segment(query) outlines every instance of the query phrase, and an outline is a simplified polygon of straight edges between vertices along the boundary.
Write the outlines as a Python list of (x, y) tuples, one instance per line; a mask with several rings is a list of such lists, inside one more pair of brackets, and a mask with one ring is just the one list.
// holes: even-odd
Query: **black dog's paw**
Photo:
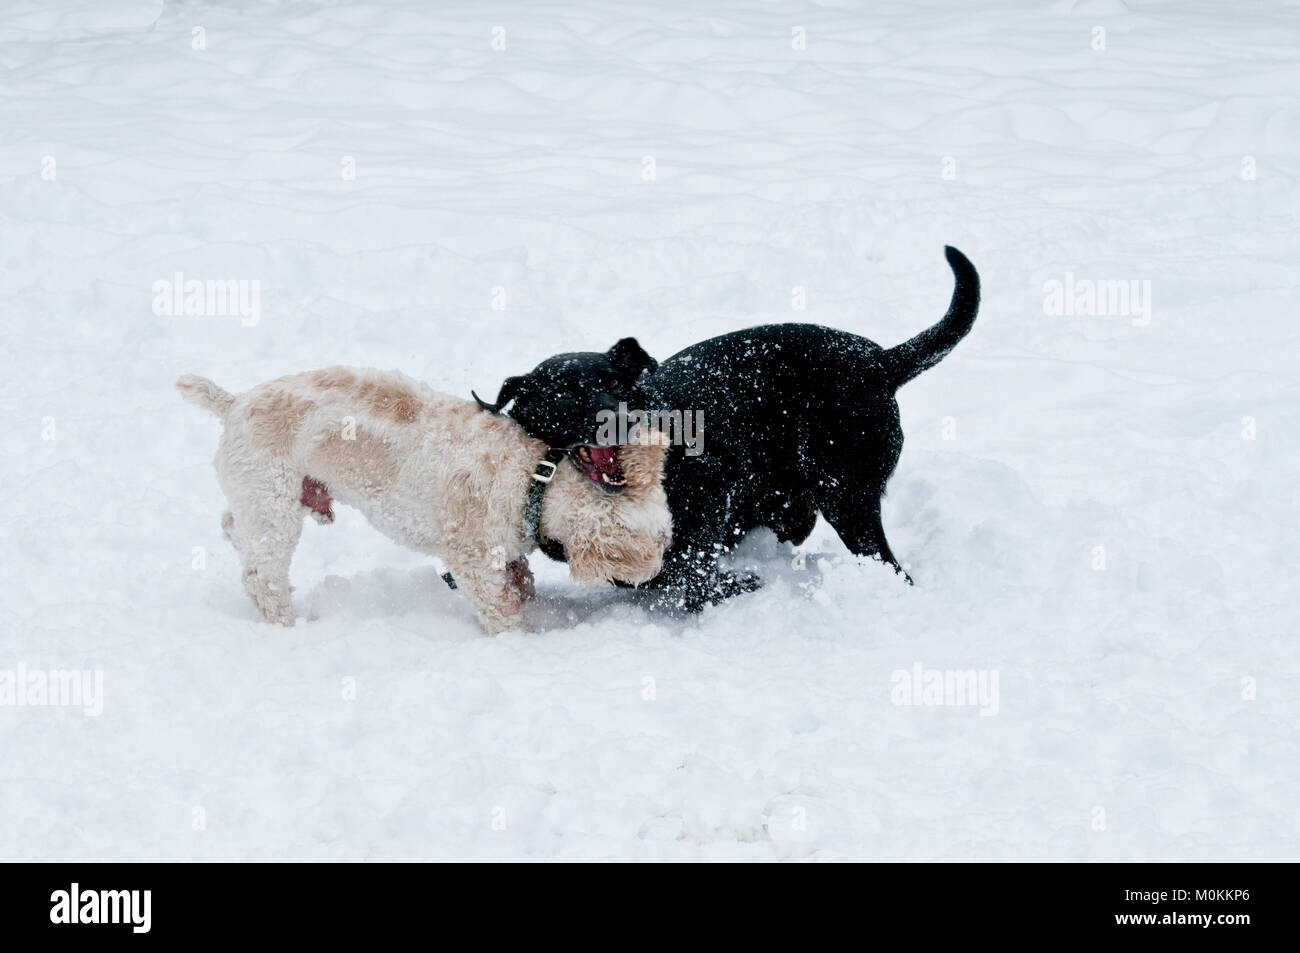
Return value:
[(682, 595), (681, 608), (690, 613), (700, 612), (706, 605), (717, 605), (730, 598), (759, 589), (762, 585), (762, 579), (754, 573), (719, 570), (709, 581), (701, 585), (691, 587)]
[(911, 586), (915, 585), (913, 580), (909, 573), (896, 561), (878, 556), (875, 558), (893, 569), (897, 574), (903, 578), (907, 585)]
[(714, 589), (711, 603), (716, 604), (728, 598), (745, 593), (754, 591), (762, 587), (763, 583), (760, 577), (750, 572), (737, 572), (720, 571)]
[(696, 614), (709, 605), (716, 605), (732, 597), (761, 588), (763, 580), (754, 573), (717, 570), (707, 574), (689, 575), (684, 579), (679, 575), (658, 577), (650, 583), (635, 587), (630, 584), (616, 581), (618, 586), (637, 589), (634, 597), (642, 606), (650, 610), (678, 617)]

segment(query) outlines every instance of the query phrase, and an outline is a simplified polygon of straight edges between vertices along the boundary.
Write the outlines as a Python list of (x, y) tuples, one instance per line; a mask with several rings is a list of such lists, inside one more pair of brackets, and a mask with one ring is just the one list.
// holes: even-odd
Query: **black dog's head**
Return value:
[(494, 404), (489, 404), (474, 394), (481, 408), (495, 413), (505, 411), (531, 436), (555, 448), (574, 448), (574, 462), (597, 482), (610, 486), (612, 478), (618, 480), (613, 454), (601, 454), (596, 436), (608, 414), (618, 412), (619, 403), (630, 400), (635, 382), (643, 372), (656, 370), (657, 362), (632, 338), (624, 338), (606, 352), (582, 352), (557, 355), (548, 359), (526, 374), (506, 378)]

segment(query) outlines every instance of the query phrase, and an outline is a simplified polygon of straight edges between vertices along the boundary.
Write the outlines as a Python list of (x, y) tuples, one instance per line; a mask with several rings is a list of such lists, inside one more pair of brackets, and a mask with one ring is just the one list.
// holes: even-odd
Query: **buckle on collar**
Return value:
[[(553, 479), (558, 468), (558, 463), (544, 459), (539, 461), (532, 475), (533, 480), (543, 484), (549, 483)], [(549, 467), (549, 472), (544, 473), (543, 468)]]

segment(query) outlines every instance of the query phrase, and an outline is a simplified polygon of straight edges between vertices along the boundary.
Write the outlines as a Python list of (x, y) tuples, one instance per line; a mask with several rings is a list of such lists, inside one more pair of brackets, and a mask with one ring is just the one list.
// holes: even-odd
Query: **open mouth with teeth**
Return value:
[(608, 492), (614, 493), (621, 492), (627, 484), (619, 465), (617, 446), (603, 447), (588, 445), (581, 445), (570, 451), (571, 460), (591, 479)]

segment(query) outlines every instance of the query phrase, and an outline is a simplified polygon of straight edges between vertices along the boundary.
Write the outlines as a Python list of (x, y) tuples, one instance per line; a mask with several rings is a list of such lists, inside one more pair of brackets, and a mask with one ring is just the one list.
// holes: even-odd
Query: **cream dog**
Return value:
[(511, 419), (481, 410), (475, 403), (441, 394), (399, 373), (363, 369), (334, 368), (275, 379), (236, 397), (205, 378), (185, 374), (176, 384), (183, 397), (221, 417), (224, 428), (214, 465), (230, 507), (222, 519), (223, 530), (242, 558), (244, 588), (267, 621), (294, 625), (288, 570), (307, 512), (324, 522), (332, 521), (331, 496), (362, 511), (377, 528), (399, 543), (442, 558), (489, 631), (528, 630), (522, 606), (533, 590), (526, 557), (542, 541), (565, 548), (571, 576), (579, 582), (648, 581), (660, 571), (664, 551), (671, 541), (671, 519), (661, 482), (667, 439), (654, 431), (617, 448), (577, 447), (564, 458), (536, 440)]

